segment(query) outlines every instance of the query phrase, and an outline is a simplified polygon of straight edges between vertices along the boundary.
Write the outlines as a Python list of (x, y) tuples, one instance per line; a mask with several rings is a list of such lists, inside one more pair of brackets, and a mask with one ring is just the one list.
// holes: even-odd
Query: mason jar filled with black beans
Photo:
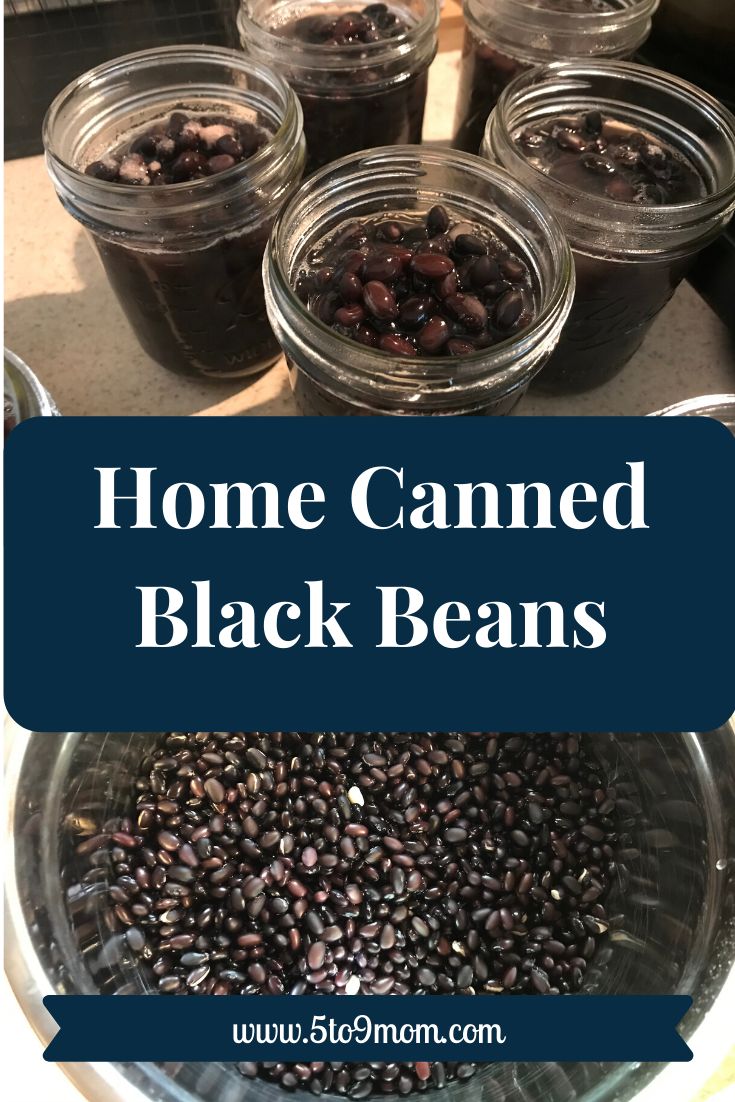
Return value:
[(306, 415), (501, 415), (512, 410), (555, 346), (572, 302), (574, 279), (570, 250), (558, 223), (540, 200), (504, 173), (465, 153), (403, 146), (352, 155), (310, 177), (278, 217), (263, 266), (268, 315), (285, 353), (297, 406)]
[(660, 0), (463, 0), (465, 29), (454, 131), (454, 146), (471, 153), (478, 153), (488, 117), (503, 90), (515, 76), (539, 63), (586, 58), (631, 58), (651, 31), (651, 20)]
[(62, 204), (87, 228), (114, 291), (143, 349), (166, 369), (182, 374), (219, 379), (259, 373), (278, 359), (279, 349), (266, 317), (261, 276), (262, 256), (276, 212), (301, 179), (305, 156), (300, 104), (282, 78), (240, 52), (205, 46), (178, 46), (148, 50), (116, 59), (86, 73), (61, 92), (50, 108), (43, 127), (48, 169)]
[(307, 173), (353, 152), (377, 146), (420, 143), (421, 139), (429, 66), (437, 50), (438, 0), (402, 0), (351, 7), (343, 0), (313, 0), (312, 4), (290, 0), (243, 0), (237, 21), (244, 51), (263, 62), (274, 67), (296, 91), (302, 104), (307, 145)]
[(640, 346), (652, 322), (674, 292), (699, 252), (725, 229), (735, 206), (735, 117), (709, 95), (672, 75), (628, 62), (601, 61), (593, 63), (559, 63), (538, 68), (516, 79), (503, 95), (489, 121), (483, 145), (484, 156), (509, 170), (520, 183), (536, 189), (558, 216), (573, 249), (576, 271), (576, 300), (558, 347), (536, 384), (555, 393), (589, 390), (616, 375)]

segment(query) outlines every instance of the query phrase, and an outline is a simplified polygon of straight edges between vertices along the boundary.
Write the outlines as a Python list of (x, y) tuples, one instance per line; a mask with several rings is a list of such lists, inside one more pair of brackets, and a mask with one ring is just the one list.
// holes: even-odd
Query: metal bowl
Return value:
[[(735, 1004), (735, 721), (709, 734), (589, 734), (622, 800), (623, 831), (634, 839), (619, 856), (618, 873), (608, 904), (612, 930), (587, 975), (585, 993), (691, 994), (695, 1002), (681, 1029), (696, 1056), (691, 1064), (486, 1064), (471, 1081), (451, 1084), (442, 1096), (446, 1102), (509, 1102), (618, 1102), (687, 1099), (718, 1066), (731, 1033)], [(80, 839), (129, 807), (132, 778), (149, 735), (122, 733), (15, 733), (6, 772), (9, 798), (6, 916), (6, 968), (16, 995), (41, 1039), (47, 1043), (56, 1028), (40, 1003), (44, 994), (145, 991), (145, 981), (127, 954), (125, 939), (107, 926), (105, 872), (96, 883), (82, 882), (85, 866), (75, 852)], [(108, 1102), (251, 1102), (283, 1102), (283, 1091), (271, 1083), (243, 1079), (231, 1064), (79, 1064), (64, 1068), (86, 1099)]]
[(11, 351), (5, 347), (4, 352), (4, 385), (5, 401), (12, 407), (14, 423), (36, 416), (58, 416), (59, 412), (52, 398), (27, 364)]

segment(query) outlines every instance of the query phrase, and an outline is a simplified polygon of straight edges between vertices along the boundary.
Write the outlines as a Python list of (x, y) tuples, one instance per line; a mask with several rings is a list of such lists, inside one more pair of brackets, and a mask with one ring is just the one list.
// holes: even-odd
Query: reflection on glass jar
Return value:
[(538, 387), (557, 393), (588, 390), (615, 376), (639, 347), (651, 323), (669, 299), (700, 251), (723, 231), (735, 206), (735, 119), (722, 105), (695, 87), (668, 74), (626, 62), (558, 63), (538, 68), (516, 79), (503, 94), (488, 124), (482, 148), (483, 156), (501, 165), (544, 197), (563, 225), (573, 250), (578, 277), (574, 306), (558, 348), (538, 380)]
[[(286, 355), (296, 400), (302, 412), (314, 415), (496, 415), (510, 412), (554, 348), (571, 303), (573, 284), (571, 254), (558, 224), (540, 201), (505, 174), (465, 154), (419, 147), (401, 147), (356, 154), (322, 170), (304, 184), (278, 217), (263, 266), (269, 317)], [(438, 211), (443, 226), (431, 225)], [(336, 246), (334, 265), (327, 262)]]
[(316, 0), (309, 4), (294, 0), (243, 0), (237, 21), (244, 51), (277, 70), (297, 93), (303, 108), (308, 172), (348, 154), (376, 146), (420, 143), (429, 67), (437, 48), (438, 8), (436, 0), (399, 0), (395, 3), (351, 7), (342, 0)]
[(502, 92), (514, 77), (537, 64), (554, 61), (590, 58), (630, 58), (645, 41), (651, 31), (651, 19), (659, 0), (463, 0), (465, 27), (453, 143), (455, 147), (475, 154), (479, 150), (488, 117)]
[(717, 395), (706, 395), (682, 401), (656, 412), (650, 416), (694, 416), (709, 417), (719, 421), (723, 424), (735, 435), (735, 394), (719, 394)]
[(259, 267), (274, 215), (301, 178), (305, 156), (300, 105), (281, 77), (237, 52), (213, 47), (168, 47), (126, 56), (92, 70), (67, 87), (50, 108), (43, 128), (48, 168), (61, 202), (88, 230), (119, 301), (145, 351), (167, 369), (186, 375), (227, 378), (257, 374), (278, 359), (278, 346), (267, 323)]

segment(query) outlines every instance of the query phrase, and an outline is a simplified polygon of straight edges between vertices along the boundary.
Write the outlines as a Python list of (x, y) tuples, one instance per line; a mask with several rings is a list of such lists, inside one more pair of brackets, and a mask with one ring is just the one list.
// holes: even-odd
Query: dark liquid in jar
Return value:
[[(513, 136), (519, 151), (541, 174), (599, 198), (637, 206), (658, 207), (693, 202), (707, 194), (703, 177), (681, 152), (657, 137), (617, 119), (592, 110), (569, 116), (557, 116), (521, 130)], [(653, 319), (667, 302), (690, 266), (692, 257), (660, 260), (622, 260), (592, 256), (574, 249), (577, 285), (573, 308), (557, 348), (534, 385), (555, 392), (587, 390), (613, 377), (639, 347)]]

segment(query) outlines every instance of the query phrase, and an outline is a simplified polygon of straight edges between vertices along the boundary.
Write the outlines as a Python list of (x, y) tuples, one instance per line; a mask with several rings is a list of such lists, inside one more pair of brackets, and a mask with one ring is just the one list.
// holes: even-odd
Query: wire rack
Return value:
[(236, 47), (238, 43), (235, 22), (238, 0), (4, 0), (5, 54), (5, 158), (14, 158), (41, 152), (41, 125), (45, 111), (56, 94), (70, 81), (89, 68), (124, 53), (159, 45), (201, 43)]

